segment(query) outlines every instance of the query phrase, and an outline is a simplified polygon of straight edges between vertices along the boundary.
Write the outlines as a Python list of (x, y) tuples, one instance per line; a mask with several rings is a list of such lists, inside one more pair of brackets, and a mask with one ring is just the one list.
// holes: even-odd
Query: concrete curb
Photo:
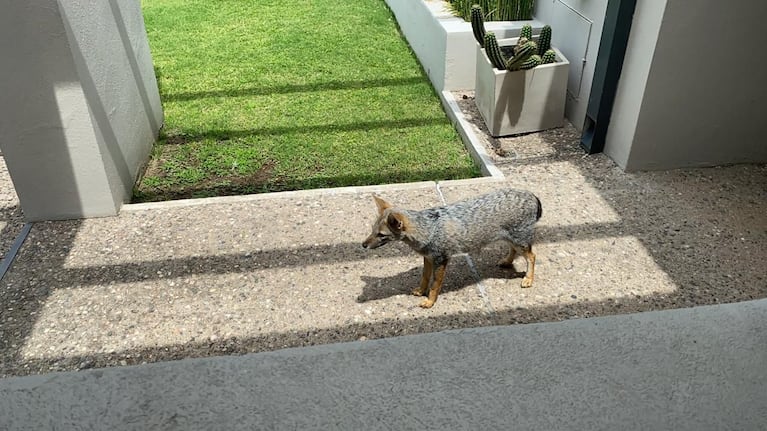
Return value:
[(422, 181), (424, 182), (400, 183), (375, 185), (312, 189), (244, 195), (185, 199), (170, 201), (140, 203), (123, 205), (122, 210), (127, 212), (184, 207), (199, 205), (244, 203), (272, 199), (284, 199), (341, 195), (346, 194), (369, 193), (388, 191), (397, 191), (423, 189), (436, 187), (436, 181)]
[(451, 92), (447, 91), (442, 91), (439, 95), (448, 116), (453, 122), (471, 156), (480, 167), (484, 175), (498, 179), (505, 178), (502, 172), (497, 168), (481, 142), (466, 119)]

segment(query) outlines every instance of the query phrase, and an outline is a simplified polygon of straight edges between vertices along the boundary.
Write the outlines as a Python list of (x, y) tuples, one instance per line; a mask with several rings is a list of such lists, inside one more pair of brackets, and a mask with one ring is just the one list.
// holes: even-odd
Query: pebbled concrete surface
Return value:
[[(421, 259), (401, 244), (372, 251), (360, 247), (376, 212), (371, 191), (282, 197), (241, 202), (131, 211), (123, 211), (120, 217), (35, 224), (13, 268), (3, 281), (0, 299), (7, 306), (0, 321), (2, 373), (8, 375), (142, 363), (189, 357), (244, 353), (284, 348), (492, 324), (486, 306), (474, 288), (472, 273), (458, 262), (445, 286), (439, 309), (421, 310), (410, 293), (420, 279)], [(439, 204), (434, 182), (416, 187), (406, 186), (381, 192), (382, 196), (411, 207), (425, 207)]]
[(212, 358), (0, 380), (0, 429), (16, 430), (71, 429), (145, 430), (284, 429), (478, 429), (613, 430), (673, 429), (678, 430), (757, 430), (767, 428), (767, 367), (767, 299), (734, 304), (549, 323), (468, 329), (364, 342), (354, 342), (233, 357)]
[(24, 221), (23, 216), (15, 190), (5, 163), (4, 157), (0, 154), (0, 261), (4, 258), (24, 226)]

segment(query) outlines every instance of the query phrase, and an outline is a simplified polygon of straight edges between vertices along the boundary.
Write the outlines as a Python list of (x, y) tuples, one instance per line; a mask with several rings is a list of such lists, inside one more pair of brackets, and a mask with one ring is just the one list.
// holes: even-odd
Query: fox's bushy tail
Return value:
[(537, 196), (534, 196), (537, 202), (537, 209), (536, 220), (539, 220), (542, 216), (542, 206), (541, 202)]

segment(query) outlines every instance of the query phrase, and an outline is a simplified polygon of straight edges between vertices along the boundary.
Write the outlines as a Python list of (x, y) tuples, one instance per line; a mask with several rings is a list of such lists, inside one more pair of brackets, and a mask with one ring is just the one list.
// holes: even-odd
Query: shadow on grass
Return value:
[(328, 133), (364, 131), (382, 129), (401, 129), (451, 124), (445, 116), (436, 118), (417, 118), (358, 122), (347, 124), (329, 124), (298, 126), (266, 127), (241, 130), (210, 129), (197, 133), (185, 133), (174, 135), (168, 135), (166, 145), (179, 145), (211, 139), (220, 141), (259, 136), (271, 136), (311, 133)]
[[(336, 175), (324, 175), (320, 172), (307, 171), (300, 174), (303, 178), (288, 178), (277, 176), (274, 168), (280, 161), (274, 160), (256, 172), (245, 174), (219, 175), (209, 174), (207, 178), (188, 185), (174, 181), (167, 177), (162, 167), (151, 161), (145, 173), (146, 177), (168, 178), (162, 186), (149, 186), (143, 181), (135, 188), (132, 202), (142, 202), (220, 196), (225, 196), (295, 190), (419, 181), (471, 178), (480, 175), (478, 168), (450, 167), (439, 169), (425, 170), (417, 168), (370, 174), (353, 172)], [(443, 117), (360, 122), (349, 124), (329, 124), (313, 126), (299, 126), (259, 128), (244, 130), (210, 130), (197, 134), (179, 134), (166, 136), (162, 151), (173, 151), (184, 146), (207, 140), (215, 140), (222, 145), (227, 143), (240, 144), (237, 140), (258, 136), (316, 133), (337, 133), (363, 131), (388, 130), (448, 125), (449, 121)], [(363, 166), (360, 171), (366, 170)]]
[(428, 80), (423, 76), (406, 78), (385, 78), (356, 81), (333, 81), (296, 85), (287, 85), (267, 87), (259, 87), (213, 90), (205, 91), (164, 94), (162, 99), (168, 102), (174, 102), (194, 100), (206, 98), (257, 96), (275, 94), (286, 94), (295, 93), (361, 89), (383, 87), (415, 85), (419, 84), (428, 85)]
[(147, 187), (140, 187), (134, 192), (133, 203), (219, 196), (228, 196), (298, 190), (398, 183), (421, 181), (432, 181), (471, 178), (479, 175), (474, 168), (453, 168), (426, 170), (407, 170), (370, 174), (348, 174), (331, 176), (321, 175), (316, 175), (302, 179), (285, 179), (273, 176), (247, 177), (247, 181), (241, 181), (237, 176), (225, 177), (217, 177), (208, 182), (199, 182), (189, 186)]

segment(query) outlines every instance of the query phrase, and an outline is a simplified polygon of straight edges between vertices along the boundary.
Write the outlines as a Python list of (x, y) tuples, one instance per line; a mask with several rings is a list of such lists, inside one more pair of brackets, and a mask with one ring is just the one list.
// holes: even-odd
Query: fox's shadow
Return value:
[[(357, 303), (379, 300), (398, 295), (410, 295), (413, 290), (419, 286), (423, 268), (422, 266), (417, 266), (393, 276), (385, 277), (361, 276), (362, 280), (365, 284), (360, 295), (356, 299)], [(449, 264), (442, 289), (442, 293), (460, 290), (488, 278), (514, 279), (523, 277), (525, 273), (512, 269), (502, 268), (497, 265), (489, 265), (484, 262), (476, 262), (481, 277), (470, 269), (465, 258), (455, 257)]]
[(405, 294), (410, 294), (412, 290), (418, 286), (422, 272), (422, 267), (417, 266), (393, 276), (387, 277), (360, 276), (362, 280), (365, 284), (360, 295), (355, 300), (360, 303), (383, 299), (394, 296)]

